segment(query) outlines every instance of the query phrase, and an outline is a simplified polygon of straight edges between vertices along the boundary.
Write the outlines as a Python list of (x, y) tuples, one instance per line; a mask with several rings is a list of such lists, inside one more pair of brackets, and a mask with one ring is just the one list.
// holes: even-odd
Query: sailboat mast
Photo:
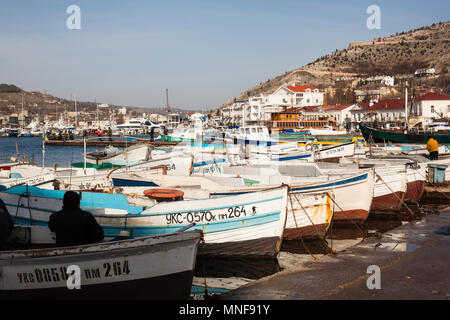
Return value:
[(23, 91), (22, 94), (22, 126), (21, 126), (23, 130), (25, 120), (24, 115), (24, 102)]
[(408, 133), (408, 89), (406, 86), (405, 91), (405, 127)]
[(167, 124), (169, 124), (169, 118), (170, 108), (169, 103), (168, 90), (166, 87), (166, 114)]
[(77, 110), (77, 103), (76, 96), (74, 93), (74, 97), (75, 111), (75, 123), (76, 127), (78, 127), (78, 123)]

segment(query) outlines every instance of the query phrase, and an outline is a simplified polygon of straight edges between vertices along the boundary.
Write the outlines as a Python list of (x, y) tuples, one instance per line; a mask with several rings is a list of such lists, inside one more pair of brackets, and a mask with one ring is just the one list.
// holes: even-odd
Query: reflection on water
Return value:
[[(197, 258), (194, 282), (191, 298), (196, 299), (204, 299), (205, 283), (209, 297), (237, 288), (245, 284), (261, 278), (300, 264), (306, 261), (310, 261), (319, 256), (344, 250), (357, 244), (365, 238), (372, 237), (381, 237), (385, 233), (398, 227), (408, 221), (419, 220), (426, 214), (439, 214), (437, 211), (447, 206), (440, 204), (420, 207), (411, 207), (413, 213), (404, 208), (396, 211), (387, 211), (371, 212), (368, 219), (361, 225), (349, 224), (333, 224), (325, 239), (309, 240), (302, 241), (298, 240), (283, 241), (280, 255), (278, 259), (225, 259)], [(403, 241), (383, 242), (384, 247), (380, 246), (376, 250), (389, 250), (407, 252), (412, 251), (420, 247), (404, 238)], [(443, 231), (448, 232), (449, 227)]]
[(205, 258), (201, 256), (197, 258), (194, 276), (199, 277), (219, 277), (224, 278), (235, 277), (249, 279), (257, 279), (268, 276), (280, 271), (280, 267), (277, 259), (256, 259), (234, 258)]

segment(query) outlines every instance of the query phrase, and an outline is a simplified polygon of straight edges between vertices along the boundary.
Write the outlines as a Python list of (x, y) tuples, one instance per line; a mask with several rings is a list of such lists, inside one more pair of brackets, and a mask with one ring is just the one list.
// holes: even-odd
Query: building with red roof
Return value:
[(273, 92), (272, 99), (275, 100), (280, 99), (281, 103), (288, 103), (288, 104), (302, 107), (309, 106), (318, 106), (323, 105), (324, 98), (325, 92), (321, 90), (316, 87), (307, 85), (283, 85)]

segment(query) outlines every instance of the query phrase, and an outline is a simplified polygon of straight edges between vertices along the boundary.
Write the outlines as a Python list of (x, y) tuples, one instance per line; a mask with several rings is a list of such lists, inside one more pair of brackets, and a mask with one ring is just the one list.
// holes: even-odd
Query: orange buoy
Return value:
[(156, 199), (158, 201), (167, 201), (182, 200), (184, 195), (184, 192), (178, 190), (170, 189), (148, 189), (144, 191), (144, 195), (150, 198)]

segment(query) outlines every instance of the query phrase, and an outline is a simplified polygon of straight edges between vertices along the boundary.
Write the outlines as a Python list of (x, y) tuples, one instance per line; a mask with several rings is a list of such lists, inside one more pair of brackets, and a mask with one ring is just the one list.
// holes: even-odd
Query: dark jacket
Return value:
[(102, 228), (91, 213), (84, 211), (79, 208), (68, 208), (64, 207), (62, 210), (51, 215), (49, 221), (49, 229), (56, 234), (56, 246), (59, 247), (89, 244), (101, 241), (104, 237), (104, 233)]
[(13, 222), (9, 213), (3, 201), (0, 198), (0, 251), (5, 250), (6, 250), (7, 246), (8, 239), (13, 229)]

